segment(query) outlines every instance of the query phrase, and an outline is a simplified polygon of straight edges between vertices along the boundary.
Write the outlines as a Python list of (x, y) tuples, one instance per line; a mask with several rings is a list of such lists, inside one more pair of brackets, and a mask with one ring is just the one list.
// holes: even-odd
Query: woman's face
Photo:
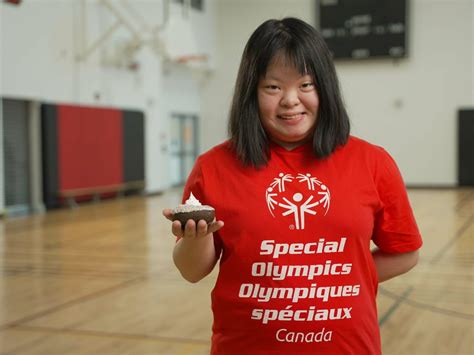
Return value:
[(290, 150), (310, 140), (313, 134), (316, 124), (319, 105), (319, 100), (315, 86), (310, 75), (301, 75), (295, 67), (285, 63), (285, 61), (276, 59), (272, 62), (267, 69), (265, 77), (260, 78), (258, 85), (258, 97), (259, 113), (260, 119), (265, 130), (271, 140), (289, 150)]

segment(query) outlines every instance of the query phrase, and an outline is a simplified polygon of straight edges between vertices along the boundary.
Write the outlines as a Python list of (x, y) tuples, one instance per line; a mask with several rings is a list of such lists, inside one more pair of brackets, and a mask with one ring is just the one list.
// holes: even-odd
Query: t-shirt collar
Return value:
[(284, 147), (272, 141), (269, 142), (269, 144), (270, 150), (276, 152), (280, 154), (298, 154), (309, 151), (312, 151), (312, 142), (311, 140), (298, 146), (292, 149), (293, 150), (288, 150)]

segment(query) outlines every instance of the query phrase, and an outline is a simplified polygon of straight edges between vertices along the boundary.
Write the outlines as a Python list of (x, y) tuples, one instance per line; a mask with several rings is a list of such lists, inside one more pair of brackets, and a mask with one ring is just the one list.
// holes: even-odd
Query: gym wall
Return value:
[(142, 112), (107, 108), (67, 105), (43, 104), (41, 108), (43, 172), (43, 197), (44, 203), (47, 208), (59, 207), (64, 201), (60, 197), (75, 191), (79, 199), (90, 199), (93, 190), (104, 196), (125, 189), (127, 185), (145, 181), (144, 157), (144, 116)]

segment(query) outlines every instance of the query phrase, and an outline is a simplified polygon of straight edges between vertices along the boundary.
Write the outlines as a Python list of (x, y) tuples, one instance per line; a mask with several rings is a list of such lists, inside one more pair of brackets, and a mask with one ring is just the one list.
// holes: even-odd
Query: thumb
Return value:
[(173, 213), (171, 209), (163, 209), (162, 212), (163, 216), (169, 220), (172, 220)]

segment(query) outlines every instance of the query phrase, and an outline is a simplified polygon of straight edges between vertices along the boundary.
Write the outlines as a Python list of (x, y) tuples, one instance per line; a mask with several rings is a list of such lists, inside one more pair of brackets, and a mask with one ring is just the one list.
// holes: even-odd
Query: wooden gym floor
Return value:
[[(169, 224), (161, 216), (162, 208), (178, 205), (180, 198), (178, 189), (157, 197), (131, 197), (94, 204), (84, 204), (74, 210), (65, 209), (40, 215), (0, 220), (0, 354), (43, 355), (120, 354), (208, 354), (211, 322), (210, 293), (216, 276), (216, 272), (197, 284), (190, 284), (181, 279), (174, 267), (171, 256), (174, 240), (169, 232)], [(474, 189), (417, 189), (408, 191), (425, 242), (418, 266), (410, 273), (381, 284), (378, 296), (379, 314), (384, 354), (420, 355), (425, 354), (474, 354), (474, 278)]]

